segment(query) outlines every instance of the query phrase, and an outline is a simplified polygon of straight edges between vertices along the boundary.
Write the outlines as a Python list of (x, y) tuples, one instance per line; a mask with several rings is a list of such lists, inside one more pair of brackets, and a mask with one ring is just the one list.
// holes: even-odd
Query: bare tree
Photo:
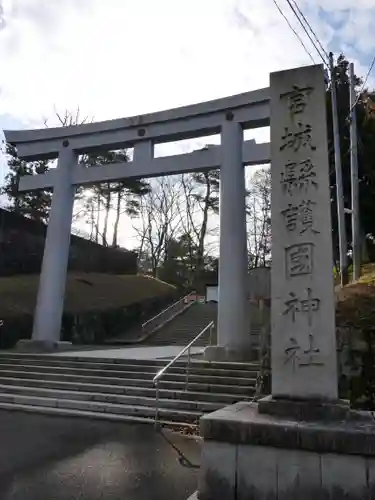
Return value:
[(254, 268), (264, 266), (270, 263), (271, 253), (271, 177), (269, 168), (264, 168), (254, 173), (250, 180), (250, 186), (248, 191), (247, 204), (248, 251), (249, 257), (249, 267)]
[(191, 261), (195, 260), (195, 280), (199, 281), (201, 275), (204, 270), (205, 264), (205, 258), (207, 249), (206, 240), (215, 228), (209, 228), (209, 217), (210, 213), (218, 213), (219, 170), (206, 171), (208, 172), (181, 175), (181, 182), (184, 194), (183, 203), (183, 210), (180, 209), (181, 219), (185, 234), (189, 234), (191, 243), (190, 247)]
[[(70, 111), (66, 109), (62, 112), (54, 108), (54, 110), (58, 123), (63, 127), (78, 126), (87, 123), (91, 123), (94, 119), (87, 116), (83, 117), (82, 118), (81, 113), (79, 106), (78, 105), (75, 111)], [(47, 118), (44, 118), (44, 124), (47, 129), (49, 127)]]
[(139, 199), (139, 211), (138, 224), (133, 226), (139, 241), (138, 251), (140, 255), (147, 255), (150, 267), (151, 274), (156, 278), (158, 270), (165, 261), (168, 247), (172, 240), (178, 235), (181, 228), (181, 220), (179, 216), (179, 205), (181, 193), (180, 176), (173, 176), (171, 177), (163, 177), (155, 179), (151, 182), (151, 190)]

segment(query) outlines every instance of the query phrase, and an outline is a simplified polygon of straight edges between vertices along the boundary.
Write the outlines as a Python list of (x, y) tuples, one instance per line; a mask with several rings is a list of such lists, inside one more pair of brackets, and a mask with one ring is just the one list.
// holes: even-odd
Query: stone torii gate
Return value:
[[(218, 345), (207, 350), (207, 359), (249, 359), (250, 341), (246, 296), (247, 252), (245, 209), (245, 185), (244, 166), (270, 163), (270, 148), (268, 143), (256, 144), (254, 140), (244, 141), (243, 130), (268, 126), (270, 122), (269, 87), (251, 92), (189, 106), (134, 117), (105, 121), (77, 126), (35, 130), (5, 131), (6, 140), (17, 148), (19, 157), (28, 161), (58, 158), (58, 167), (45, 174), (21, 177), (19, 188), (21, 192), (53, 188), (53, 195), (41, 273), (31, 342), (36, 349), (54, 350), (59, 348), (69, 250), (75, 187), (128, 178), (144, 178), (220, 168), (220, 253), (219, 276)], [(187, 154), (154, 158), (154, 144), (197, 138), (213, 134), (221, 134), (221, 145)], [(77, 163), (79, 154), (134, 147), (134, 161), (88, 168)]]

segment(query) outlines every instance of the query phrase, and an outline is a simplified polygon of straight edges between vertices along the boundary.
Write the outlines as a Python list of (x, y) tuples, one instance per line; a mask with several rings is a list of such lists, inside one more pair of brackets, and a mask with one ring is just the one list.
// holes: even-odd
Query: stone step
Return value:
[[(193, 340), (194, 336), (190, 337), (191, 336), (182, 336), (177, 338), (173, 337), (162, 339), (159, 338), (154, 340), (150, 338), (143, 342), (141, 346), (160, 347), (172, 345), (187, 345)], [(206, 347), (209, 345), (209, 341), (198, 340), (194, 345), (196, 347)]]
[[(20, 386), (34, 388), (41, 388), (58, 390), (92, 392), (111, 395), (131, 395), (141, 397), (155, 398), (157, 390), (153, 387), (144, 387), (130, 386), (126, 387), (119, 385), (112, 385), (84, 383), (61, 381), (53, 381), (34, 379), (30, 379), (7, 377), (0, 377), (0, 384), (8, 386)], [(176, 390), (167, 389), (161, 386), (159, 393), (160, 398), (171, 399), (188, 400), (219, 403), (223, 406), (229, 405), (244, 399), (251, 398), (255, 389), (254, 387), (249, 388), (247, 396), (245, 395), (221, 392), (214, 393), (201, 391), (185, 391), (184, 389)]]
[[(31, 373), (36, 372), (40, 374), (68, 375), (87, 376), (110, 378), (115, 378), (134, 379), (152, 381), (157, 372), (151, 372), (119, 370), (95, 370), (87, 368), (51, 367), (46, 366), (2, 364), (0, 367), (0, 375), (10, 371), (15, 372), (22, 372)], [(227, 377), (215, 374), (211, 375), (206, 375), (202, 374), (197, 375), (189, 371), (189, 381), (199, 383), (234, 385), (247, 385), (255, 383), (255, 378), (245, 377)], [(181, 381), (185, 382), (186, 378), (186, 373), (174, 373), (166, 372), (161, 381)]]
[[(122, 365), (133, 365), (142, 366), (140, 365), (163, 367), (167, 364), (166, 360), (130, 359), (98, 357), (93, 357), (83, 356), (78, 354), (66, 355), (63, 356), (50, 354), (15, 353), (14, 353), (4, 352), (0, 354), (0, 359), (30, 359), (42, 361), (55, 361), (59, 362), (72, 361), (78, 362), (81, 364), (94, 362), (99, 363)], [(191, 362), (197, 367), (220, 369), (239, 370), (257, 370), (259, 365), (258, 363), (251, 362), (247, 363), (241, 362), (210, 362), (203, 360), (195, 360)], [(173, 367), (182, 367), (186, 365), (186, 361), (178, 360)]]
[[(127, 415), (92, 411), (85, 411), (81, 410), (64, 408), (13, 403), (8, 403), (0, 402), (0, 410), (17, 411), (29, 413), (37, 413), (49, 415), (84, 418), (96, 419), (113, 421), (117, 422), (134, 423), (154, 424), (155, 422), (154, 418)], [(170, 421), (162, 418), (158, 420), (159, 425), (172, 429), (174, 428), (179, 430), (183, 428), (194, 430), (197, 428), (197, 425), (186, 422), (180, 422)]]
[(190, 321), (187, 323), (181, 324), (176, 324), (174, 325), (171, 323), (168, 324), (168, 330), (171, 332), (177, 332), (181, 331), (186, 332), (190, 332), (191, 334), (192, 329), (196, 330), (201, 331), (213, 320), (209, 315), (205, 317), (200, 317), (190, 318)]
[[(100, 413), (122, 415), (136, 417), (151, 418), (155, 418), (155, 408), (151, 407), (93, 401), (87, 401), (64, 399), (36, 396), (28, 396), (24, 395), (0, 393), (0, 403), (15, 404), (19, 404), (25, 406), (49, 407)], [(169, 420), (175, 422), (183, 422), (197, 424), (203, 412), (189, 410), (189, 411), (172, 408), (165, 408), (159, 407), (159, 415), (161, 419)]]
[[(56, 381), (79, 382), (91, 384), (99, 384), (103, 383), (103, 377), (97, 376), (46, 373), (34, 371), (8, 370), (0, 369), (0, 377), (14, 377), (22, 379), (42, 379), (50, 381)], [(188, 389), (194, 391), (215, 392), (219, 392), (241, 394), (250, 394), (254, 387), (254, 381), (248, 380), (246, 385), (232, 383), (232, 384), (200, 382), (192, 382), (189, 377)], [(136, 379), (117, 377), (105, 377), (105, 382), (109, 385), (131, 386), (144, 387), (154, 387), (152, 380), (142, 379)], [(164, 380), (160, 383), (162, 387), (176, 390), (185, 389), (185, 380), (178, 381), (172, 380)]]
[[(72, 390), (61, 390), (0, 384), (0, 395), (4, 394), (16, 396), (17, 395), (40, 398), (38, 397), (61, 400), (62, 399), (100, 402), (124, 405), (141, 406), (156, 408), (156, 401), (155, 397), (142, 397), (131, 395), (105, 394), (103, 393), (78, 391)], [(171, 399), (159, 398), (158, 408), (175, 409), (185, 411), (193, 411), (202, 413), (209, 412), (222, 408), (222, 404), (218, 403), (189, 400)]]
[[(117, 363), (98, 363), (94, 361), (83, 364), (79, 361), (64, 360), (64, 358), (56, 359), (17, 359), (9, 359), (9, 357), (0, 357), (0, 369), (3, 365), (22, 366), (37, 366), (63, 368), (86, 368), (92, 370), (104, 369), (110, 371), (116, 371), (125, 369), (134, 372), (141, 371), (156, 374), (163, 366), (137, 364), (136, 360), (132, 365), (131, 363), (124, 365)], [(233, 369), (220, 368), (202, 367), (194, 361), (192, 361), (189, 369), (189, 373), (215, 376), (215, 375), (227, 377), (238, 376), (242, 378), (250, 377), (255, 378), (257, 374), (257, 369)], [(186, 374), (186, 365), (173, 365), (167, 372), (173, 373)]]
[[(200, 323), (193, 323), (186, 325), (181, 325), (172, 327), (172, 325), (169, 326), (168, 331), (160, 330), (151, 336), (158, 335), (162, 336), (163, 332), (170, 336), (176, 335), (177, 337), (180, 333), (183, 334), (187, 334), (193, 337), (197, 335), (210, 323), (211, 319), (208, 318)], [(209, 339), (209, 330), (208, 329), (206, 334), (201, 337), (207, 340)], [(211, 331), (215, 332), (215, 328)]]

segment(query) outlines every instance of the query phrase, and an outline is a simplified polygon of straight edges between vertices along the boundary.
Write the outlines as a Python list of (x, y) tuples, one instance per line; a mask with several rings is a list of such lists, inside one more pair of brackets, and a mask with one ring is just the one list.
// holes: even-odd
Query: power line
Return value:
[(292, 1), (300, 15), (301, 15), (303, 19), (309, 28), (315, 39), (319, 45), (322, 51), (325, 55), (327, 59), (328, 60), (329, 60), (329, 56), (327, 52), (324, 48), (318, 37), (312, 28), (310, 24), (300, 8), (297, 3), (296, 0), (292, 0)]
[(287, 23), (289, 27), (293, 32), (297, 38), (300, 42), (304, 49), (311, 59), (314, 64), (316, 64), (314, 59), (310, 52), (308, 50), (300, 36), (297, 32), (293, 27), (288, 19), (278, 4), (276, 0), (273, 0), (273, 1), (280, 13)]
[(369, 77), (371, 73), (375, 63), (375, 54), (374, 56), (364, 81), (361, 89), (361, 93), (363, 91)]
[[(299, 14), (293, 6), (291, 2), (291, 0), (286, 0), (289, 6), (297, 19), (301, 25), (303, 29), (307, 35), (310, 41), (319, 55), (323, 62), (326, 66), (330, 66), (329, 65), (327, 61), (324, 56), (321, 52), (312, 38), (301, 18)], [(296, 7), (303, 17), (311, 31), (314, 35), (316, 39), (317, 37), (315, 33), (312, 29), (306, 18), (302, 13), (295, 0), (293, 0)], [(326, 54), (326, 52), (323, 48), (323, 53)], [(318, 41), (319, 45), (322, 46), (319, 40)]]
[(291, 0), (286, 0), (289, 6), (297, 19), (301, 25), (303, 29), (307, 35), (310, 41), (316, 50), (323, 62), (327, 67), (329, 67), (329, 63), (322, 54), (321, 52), (312, 38), (310, 34), (306, 28), (304, 23), (301, 19), (298, 13), (294, 7), (291, 2)]

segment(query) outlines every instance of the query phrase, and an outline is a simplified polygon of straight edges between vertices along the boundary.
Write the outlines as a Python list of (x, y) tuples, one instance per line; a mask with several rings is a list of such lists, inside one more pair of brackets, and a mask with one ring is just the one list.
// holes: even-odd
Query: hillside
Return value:
[(362, 266), (362, 276), (357, 282), (351, 283), (342, 289), (337, 288), (336, 297), (336, 321), (339, 326), (343, 326), (366, 327), (375, 328), (375, 263)]
[[(82, 273), (76, 272), (68, 274), (65, 304), (65, 312), (74, 313), (82, 313), (92, 310), (100, 311), (123, 308), (132, 304), (155, 298), (159, 298), (174, 294), (175, 288), (171, 285), (156, 279), (140, 275), (114, 275), (95, 273)], [(14, 316), (33, 313), (35, 306), (39, 276), (34, 274), (25, 276), (0, 277), (0, 318), (4, 318)]]
[[(10, 211), (0, 207), (0, 276), (27, 275), (38, 275), (41, 269), (47, 228), (45, 224)], [(70, 246), (68, 267), (71, 272), (123, 274), (137, 274), (137, 253), (124, 249), (107, 247), (72, 234)]]

